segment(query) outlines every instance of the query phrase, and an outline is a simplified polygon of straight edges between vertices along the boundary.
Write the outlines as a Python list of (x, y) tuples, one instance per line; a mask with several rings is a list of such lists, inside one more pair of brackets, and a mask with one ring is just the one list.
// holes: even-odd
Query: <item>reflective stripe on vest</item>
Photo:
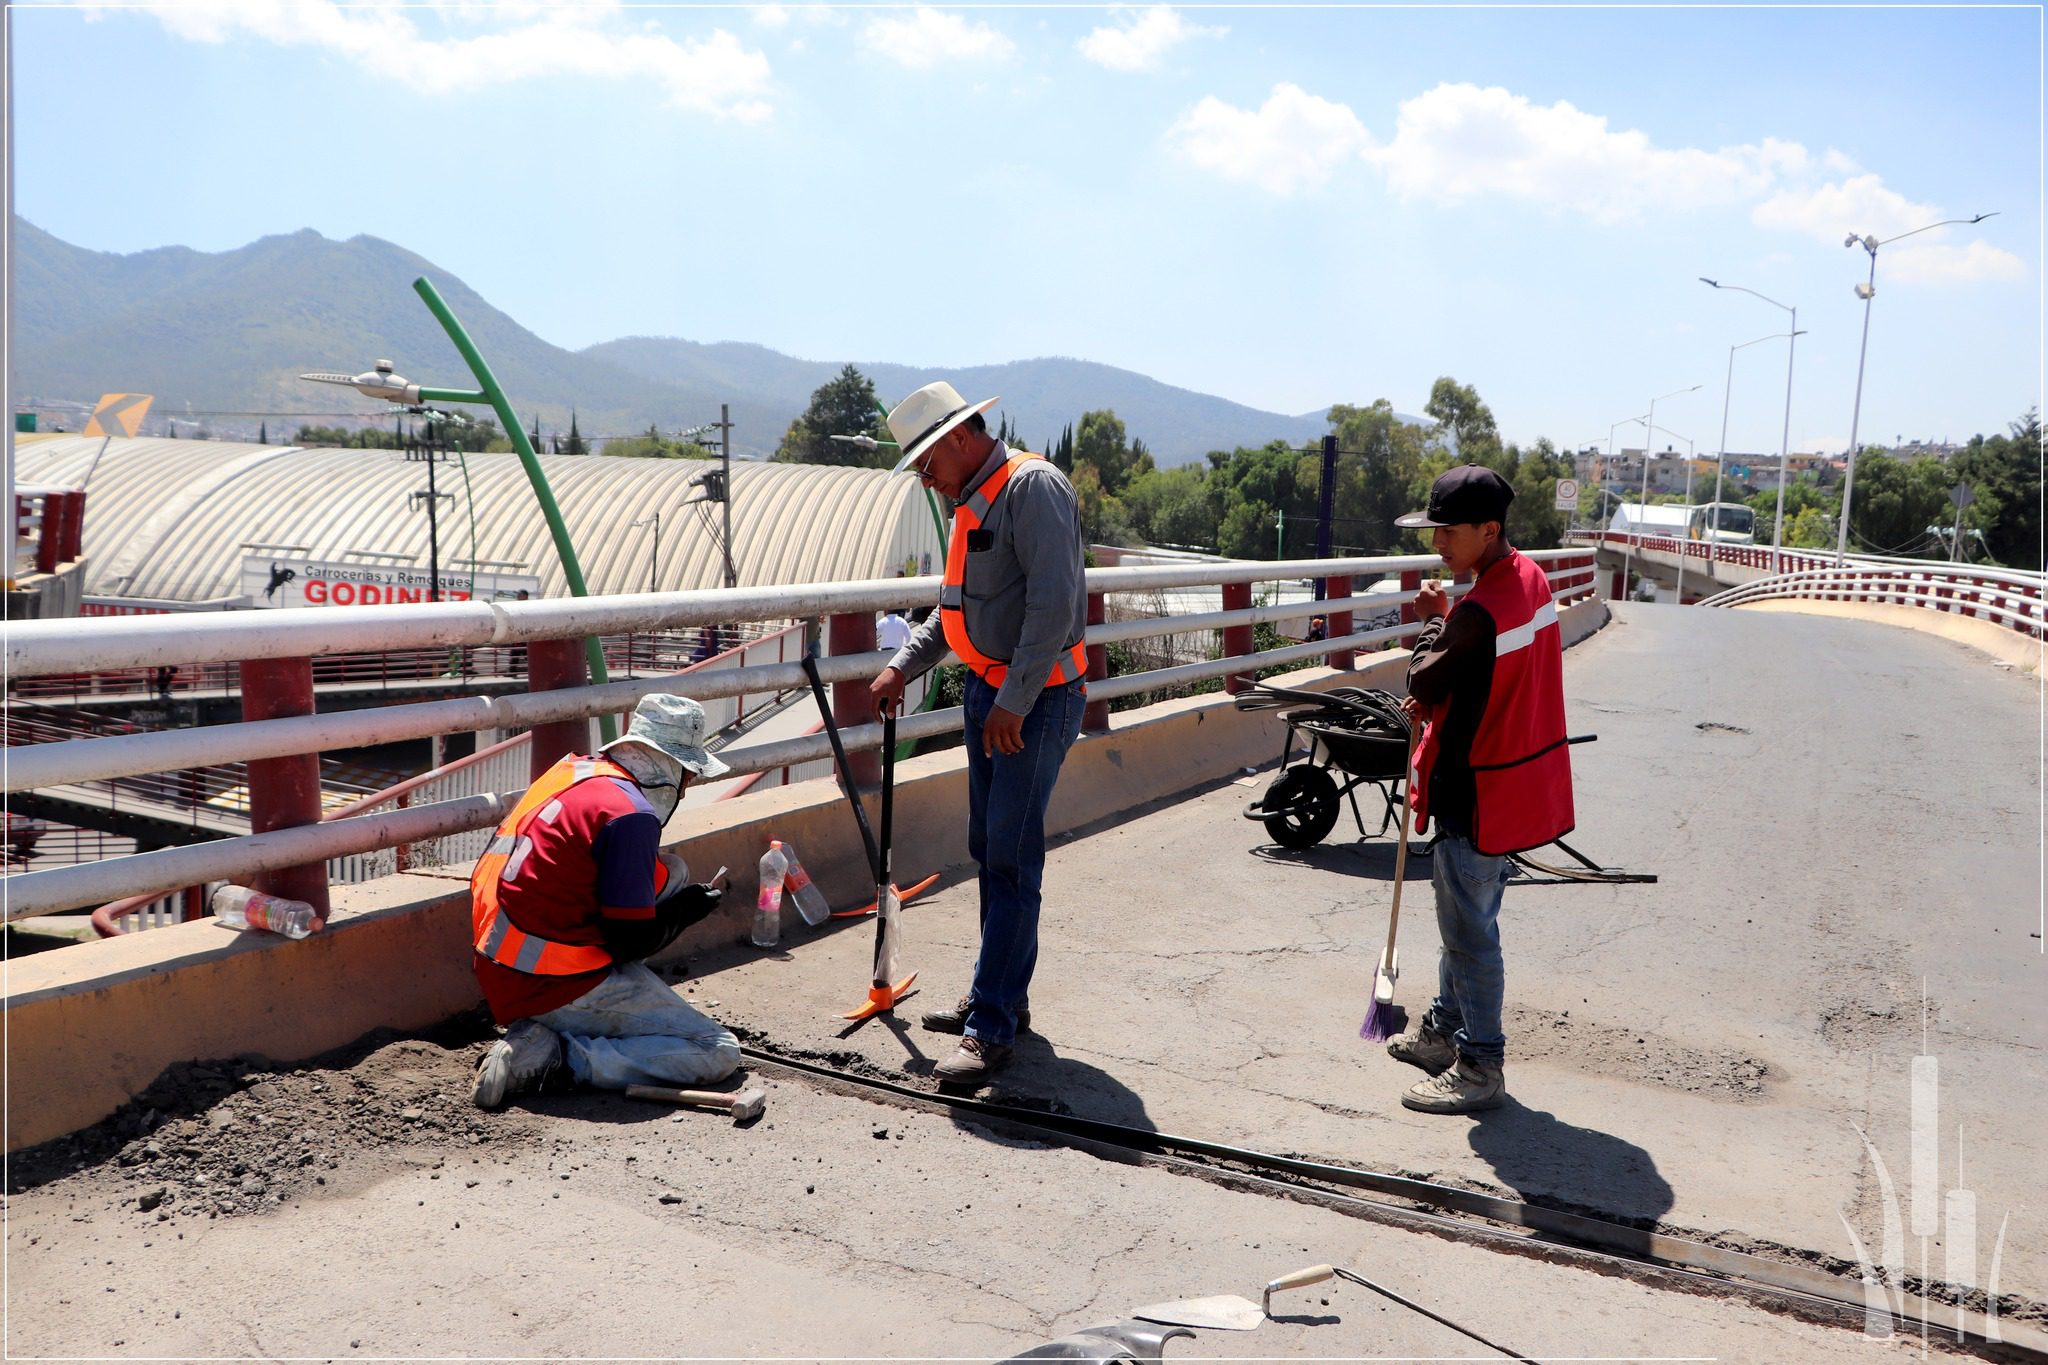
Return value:
[[(535, 822), (552, 823), (563, 811), (562, 794), (575, 784), (600, 776), (632, 781), (625, 769), (606, 759), (565, 757), (535, 781), (495, 833), (472, 873), (473, 946), (478, 953), (503, 966), (533, 975), (572, 975), (602, 969), (614, 960), (602, 945), (559, 943), (518, 929), (500, 903), (500, 889), (517, 878), (534, 846), (528, 831)], [(658, 861), (654, 870), (657, 895), (667, 881), (667, 865)]]
[[(970, 534), (981, 529), (1013, 474), (1028, 461), (1042, 459), (1037, 454), (1021, 453), (1013, 455), (972, 494), (956, 505), (939, 605), (945, 640), (959, 659), (992, 687), (1001, 687), (1008, 673), (1008, 662), (981, 653), (968, 634), (964, 610), (964, 585)], [(1057, 658), (1043, 686), (1059, 686), (1085, 678), (1087, 671), (1086, 644), (1077, 641)]]

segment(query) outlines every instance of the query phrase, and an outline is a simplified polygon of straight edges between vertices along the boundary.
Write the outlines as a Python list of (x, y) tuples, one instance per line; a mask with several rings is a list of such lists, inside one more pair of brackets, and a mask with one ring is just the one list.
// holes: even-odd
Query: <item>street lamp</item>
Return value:
[[(1654, 424), (1654, 412), (1656, 403), (1664, 399), (1696, 391), (1703, 385), (1695, 384), (1651, 399), (1647, 415), (1640, 419), (1624, 419), (1630, 421), (1642, 421), (1646, 427), (1646, 435), (1642, 487), (1642, 505), (1647, 506), (1650, 448), (1654, 431), (1658, 430)], [(1632, 534), (1625, 548), (1623, 586), (1627, 589), (1634, 545), (1640, 537), (1640, 517), (1636, 532)]]
[[(1760, 293), (1742, 286), (1726, 285), (1706, 277), (1697, 277), (1703, 282), (1714, 288), (1746, 293), (1789, 313), (1787, 382), (1777, 496), (1776, 520), (1774, 529), (1772, 570), (1774, 574), (1782, 572), (1782, 546), (1787, 466), (1789, 458), (1789, 425), (1791, 406), (1794, 351), (1797, 335), (1804, 334), (1797, 327), (1797, 306), (1783, 304)], [(1724, 420), (1723, 443), (1725, 447), (1726, 404), (1724, 396)], [(1719, 492), (1717, 475), (1717, 502)]]
[[(1724, 413), (1717, 459), (1713, 519), (1708, 538), (1710, 563), (1714, 561), (1717, 551), (1726, 437), (1732, 388), (1732, 367), (1736, 351), (1765, 341), (1784, 337), (1794, 344), (1803, 331), (1796, 330), (1788, 334), (1772, 334), (1731, 346), (1727, 374), (1724, 384)], [(1779, 501), (1779, 528), (1782, 529), (1785, 461), (1781, 446)], [(1789, 433), (1789, 381), (1788, 377), (1787, 427)], [(1774, 543), (1774, 573), (1777, 568)]]
[(1844, 247), (1862, 246), (1870, 260), (1867, 282), (1855, 286), (1855, 294), (1865, 302), (1865, 309), (1849, 451), (1841, 506), (1838, 536), (1838, 566), (1845, 562), (1853, 481), (1858, 453), (1858, 435), (1871, 302), (1874, 297), (1874, 274), (1878, 248), (1918, 233), (1953, 224), (1972, 225), (1997, 213), (1981, 213), (1969, 219), (1944, 220), (1881, 240), (1870, 234), (1859, 237), (1852, 232), (1845, 238)]
[(661, 514), (658, 509), (648, 517), (634, 520), (629, 525), (634, 528), (652, 524), (653, 533), (650, 545), (650, 567), (649, 594), (658, 591), (658, 558), (661, 533)]

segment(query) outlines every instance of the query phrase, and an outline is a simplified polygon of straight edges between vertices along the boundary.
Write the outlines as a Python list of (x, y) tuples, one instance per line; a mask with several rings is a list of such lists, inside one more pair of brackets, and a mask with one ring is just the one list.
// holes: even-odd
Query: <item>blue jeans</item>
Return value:
[(687, 1086), (719, 1081), (734, 1073), (742, 1057), (736, 1037), (683, 1000), (645, 964), (629, 963), (614, 967), (608, 976), (574, 1002), (537, 1016), (535, 1020), (563, 1037), (566, 1062), (580, 1085), (621, 1091), (629, 1084)]
[(1497, 920), (1511, 864), (1506, 858), (1480, 854), (1464, 835), (1445, 834), (1434, 847), (1432, 876), (1441, 946), (1438, 993), (1425, 1020), (1431, 1028), (1455, 1041), (1461, 1056), (1498, 1067), (1504, 1060), (1505, 1041), (1502, 1023), (1504, 968)]
[(970, 808), (969, 849), (979, 868), (981, 942), (971, 987), (965, 1033), (993, 1044), (1010, 1044), (1016, 1033), (1016, 1011), (1028, 1007), (1028, 989), (1036, 964), (1045, 849), (1044, 818), (1061, 765), (1079, 733), (1085, 704), (1085, 684), (1078, 682), (1044, 689), (1022, 724), (1022, 749), (1014, 754), (983, 755), (983, 728), (999, 690), (970, 673), (964, 695), (964, 738), (968, 756)]

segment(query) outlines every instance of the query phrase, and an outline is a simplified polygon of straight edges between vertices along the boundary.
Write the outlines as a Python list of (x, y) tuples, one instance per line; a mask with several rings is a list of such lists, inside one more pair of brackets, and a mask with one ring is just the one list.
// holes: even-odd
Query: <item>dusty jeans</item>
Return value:
[(1465, 836), (1446, 833), (1435, 845), (1432, 874), (1441, 947), (1438, 992), (1426, 1020), (1434, 1030), (1454, 1040), (1463, 1057), (1496, 1066), (1503, 1063), (1505, 1042), (1502, 1023), (1504, 968), (1497, 921), (1510, 866), (1506, 858), (1480, 854)]
[(639, 962), (616, 966), (604, 980), (570, 1004), (537, 1016), (536, 1021), (563, 1036), (566, 1062), (580, 1085), (619, 1091), (629, 1084), (685, 1086), (719, 1081), (735, 1072), (742, 1056), (735, 1036), (684, 1001), (650, 969)]

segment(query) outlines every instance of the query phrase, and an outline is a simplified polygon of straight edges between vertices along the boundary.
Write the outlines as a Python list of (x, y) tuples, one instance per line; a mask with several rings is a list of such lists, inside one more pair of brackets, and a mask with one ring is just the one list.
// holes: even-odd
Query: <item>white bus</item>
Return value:
[(1748, 505), (1741, 503), (1719, 502), (1698, 505), (1688, 508), (1688, 538), (1695, 540), (1709, 540), (1730, 544), (1754, 544), (1754, 511)]

